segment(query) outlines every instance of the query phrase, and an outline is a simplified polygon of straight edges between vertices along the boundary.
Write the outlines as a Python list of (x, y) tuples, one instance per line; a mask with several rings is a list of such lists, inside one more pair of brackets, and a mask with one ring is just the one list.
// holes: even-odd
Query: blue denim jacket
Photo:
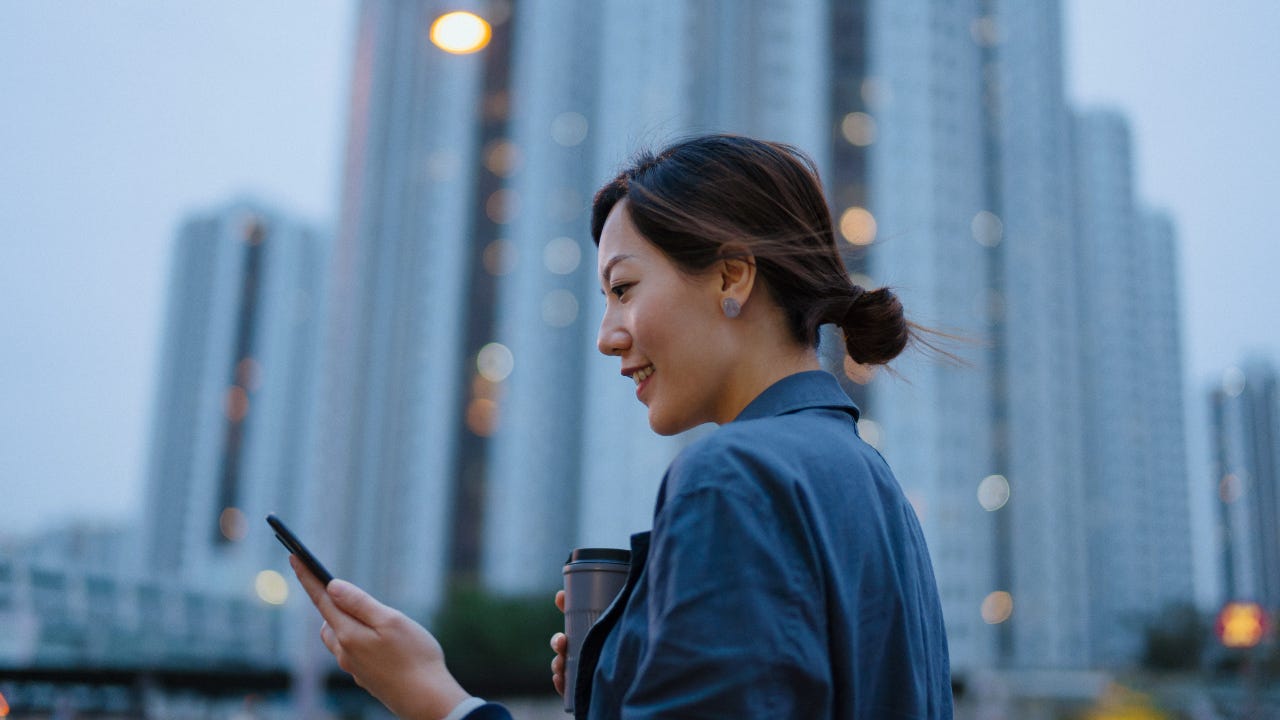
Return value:
[(918, 520), (883, 458), (856, 434), (857, 410), (830, 374), (815, 370), (786, 377), (763, 392), (735, 420), (686, 448), (669, 467), (659, 492), (652, 531), (632, 537), (633, 568), (621, 595), (583, 642), (575, 702), (577, 720), (648, 720), (680, 718), (933, 719), (953, 717), (949, 662), (943, 619), (932, 568)]

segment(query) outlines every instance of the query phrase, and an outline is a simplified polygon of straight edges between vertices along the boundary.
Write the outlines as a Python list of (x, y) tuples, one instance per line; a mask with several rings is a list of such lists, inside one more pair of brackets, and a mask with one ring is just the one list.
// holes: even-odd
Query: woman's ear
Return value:
[(719, 265), (721, 292), (724, 297), (731, 297), (744, 304), (750, 295), (756, 278), (756, 266), (754, 257), (744, 244), (725, 244), (722, 250)]

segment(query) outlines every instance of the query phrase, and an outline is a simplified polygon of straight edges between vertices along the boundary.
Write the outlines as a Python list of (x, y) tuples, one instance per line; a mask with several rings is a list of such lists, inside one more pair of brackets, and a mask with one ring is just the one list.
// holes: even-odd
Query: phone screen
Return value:
[(310, 570), (312, 574), (320, 580), (323, 585), (327, 585), (333, 578), (332, 574), (321, 564), (309, 550), (275, 514), (269, 514), (266, 518), (267, 522), (275, 532), (277, 539)]

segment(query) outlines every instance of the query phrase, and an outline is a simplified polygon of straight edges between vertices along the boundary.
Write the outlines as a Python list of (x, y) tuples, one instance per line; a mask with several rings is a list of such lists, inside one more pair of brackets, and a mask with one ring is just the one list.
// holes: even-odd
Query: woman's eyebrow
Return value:
[(608, 260), (601, 272), (602, 284), (607, 285), (610, 280), (610, 276), (613, 269), (616, 264), (624, 260), (634, 257), (632, 254), (623, 254), (615, 255)]

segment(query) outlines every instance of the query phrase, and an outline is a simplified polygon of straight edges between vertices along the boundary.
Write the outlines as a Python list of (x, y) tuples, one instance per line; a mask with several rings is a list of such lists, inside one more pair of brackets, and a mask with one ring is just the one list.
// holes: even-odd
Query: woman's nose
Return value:
[(607, 314), (603, 320), (598, 334), (597, 345), (599, 352), (605, 355), (620, 355), (630, 347), (630, 335), (616, 323)]

